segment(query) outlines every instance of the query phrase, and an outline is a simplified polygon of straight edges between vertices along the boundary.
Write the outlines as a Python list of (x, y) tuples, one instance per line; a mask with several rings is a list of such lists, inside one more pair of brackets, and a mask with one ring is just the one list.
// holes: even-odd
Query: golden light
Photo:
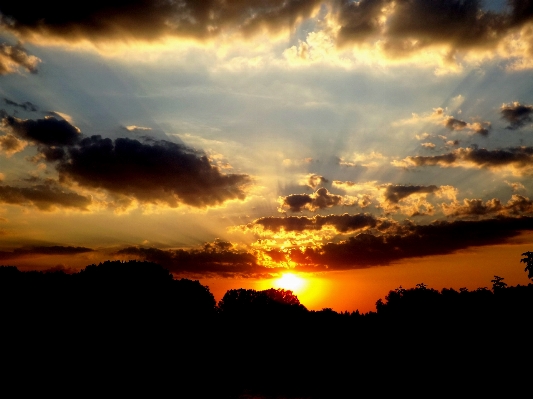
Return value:
[(295, 293), (297, 293), (305, 287), (305, 280), (297, 275), (290, 273), (283, 273), (281, 277), (275, 280), (274, 284), (276, 288), (280, 288), (293, 291)]

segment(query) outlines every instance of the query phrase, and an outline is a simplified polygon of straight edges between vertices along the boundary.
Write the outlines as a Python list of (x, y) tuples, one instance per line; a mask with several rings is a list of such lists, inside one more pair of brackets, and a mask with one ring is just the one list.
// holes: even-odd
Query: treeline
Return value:
[[(216, 398), (274, 397), (323, 398), (350, 397), (371, 388), (376, 395), (393, 392), (398, 383), (407, 390), (430, 383), (446, 390), (489, 387), (493, 379), (520, 375), (519, 359), (529, 359), (533, 300), (533, 285), (507, 287), (502, 278), (495, 275), (492, 289), (482, 288), (473, 291), (448, 289), (438, 291), (421, 284), (409, 289), (398, 288), (376, 302), (376, 311), (362, 314), (357, 311), (339, 313), (327, 308), (317, 312), (306, 309), (292, 292), (279, 289), (260, 291), (241, 289), (228, 291), (218, 304), (208, 289), (197, 281), (174, 279), (167, 270), (154, 263), (108, 261), (71, 275), (60, 272), (21, 272), (16, 267), (0, 266), (0, 313), (2, 317), (3, 358), (12, 371), (24, 372), (34, 378), (44, 377), (43, 387), (56, 390), (72, 385), (90, 387), (105, 384), (130, 388), (148, 384), (152, 391), (175, 392), (181, 397)], [(519, 379), (513, 386), (521, 387)]]

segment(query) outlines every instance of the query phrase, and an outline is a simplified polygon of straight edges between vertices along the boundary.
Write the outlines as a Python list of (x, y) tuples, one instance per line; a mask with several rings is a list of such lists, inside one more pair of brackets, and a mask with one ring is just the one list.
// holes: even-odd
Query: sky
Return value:
[(70, 273), (105, 260), (145, 260), (160, 263), (178, 278), (199, 279), (220, 299), (226, 290), (237, 288), (267, 289), (271, 287), (292, 289), (309, 309), (374, 310), (375, 301), (400, 285), (406, 289), (422, 282), (435, 289), (489, 287), (496, 274), (512, 285), (529, 283), (520, 256), (533, 248), (533, 0), (356, 0), (228, 0), (96, 1), (79, 3), (74, 10), (54, 0), (42, 4), (0, 3), (0, 264), (17, 266), (21, 270), (63, 270)]

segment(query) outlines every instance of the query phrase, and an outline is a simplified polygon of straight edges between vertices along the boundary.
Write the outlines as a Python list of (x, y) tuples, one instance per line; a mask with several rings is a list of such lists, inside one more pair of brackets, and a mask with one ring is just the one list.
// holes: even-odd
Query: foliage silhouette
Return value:
[[(308, 398), (354, 397), (370, 390), (376, 395), (396, 393), (399, 386), (409, 390), (419, 389), (422, 383), (444, 390), (463, 392), (466, 385), (478, 390), (485, 384), (490, 388), (496, 372), (500, 382), (520, 374), (519, 360), (528, 356), (529, 347), (515, 338), (528, 331), (533, 300), (533, 285), (508, 287), (500, 276), (494, 276), (492, 291), (485, 287), (474, 290), (445, 288), (439, 291), (421, 283), (412, 288), (398, 287), (376, 302), (376, 312), (337, 312), (329, 307), (316, 311), (306, 309), (291, 291), (278, 289), (260, 291), (241, 289), (229, 290), (217, 305), (209, 289), (196, 281), (174, 278), (167, 270), (154, 263), (107, 261), (70, 275), (63, 273), (21, 272), (16, 267), (0, 266), (0, 308), (3, 323), (2, 338), (5, 345), (3, 361), (16, 371), (29, 362), (52, 382), (58, 373), (65, 377), (60, 381), (83, 379), (79, 386), (96, 385), (109, 375), (108, 383), (135, 389), (144, 382), (154, 389), (188, 398), (243, 398), (247, 397)], [(62, 366), (53, 370), (45, 364), (49, 358)], [(472, 377), (472, 370), (482, 377)]]
[(533, 281), (533, 252), (529, 251), (522, 253), (522, 256), (526, 256), (523, 258), (521, 260), (522, 263), (526, 263), (526, 267), (525, 267), (524, 271), (528, 272), (528, 278), (532, 279)]
[(504, 288), (507, 287), (507, 283), (503, 282), (504, 278), (499, 276), (497, 276), (495, 275), (493, 280), (490, 281), (493, 283), (492, 288), (495, 293), (496, 291)]

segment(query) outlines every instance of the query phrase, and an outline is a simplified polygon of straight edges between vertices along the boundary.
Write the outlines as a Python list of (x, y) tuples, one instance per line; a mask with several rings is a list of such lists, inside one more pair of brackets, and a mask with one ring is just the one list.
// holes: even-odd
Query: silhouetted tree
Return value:
[(521, 263), (526, 263), (526, 266), (524, 270), (528, 272), (528, 278), (532, 279), (533, 281), (533, 252), (529, 251), (521, 254), (526, 257), (521, 259)]
[(495, 292), (500, 289), (507, 287), (507, 285), (504, 281), (503, 283), (504, 278), (499, 276), (497, 276), (495, 275), (493, 280), (490, 281), (494, 284), (493, 285), (492, 287), (494, 292)]
[(268, 313), (272, 314), (298, 310), (306, 310), (297, 297), (289, 290), (271, 288), (267, 290), (259, 291), (251, 289), (234, 289), (227, 291), (219, 303), (218, 307), (222, 314), (231, 315), (255, 315)]

